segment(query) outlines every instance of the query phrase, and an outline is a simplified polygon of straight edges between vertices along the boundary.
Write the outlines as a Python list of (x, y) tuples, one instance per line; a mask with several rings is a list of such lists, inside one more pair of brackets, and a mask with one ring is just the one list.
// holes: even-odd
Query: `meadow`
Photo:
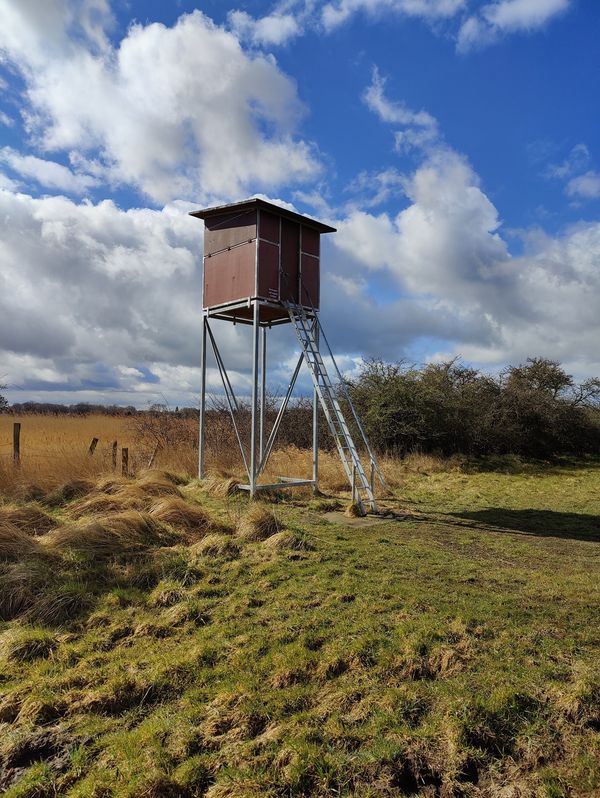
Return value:
[[(194, 451), (162, 452), (156, 469), (144, 470), (147, 452), (123, 418), (46, 419), (23, 417), (23, 460), (17, 474), (5, 454), (2, 459), (0, 513), (0, 789), (9, 798), (68, 796), (248, 798), (302, 796), (483, 796), (502, 798), (600, 796), (600, 461), (594, 459), (545, 464), (503, 458), (475, 461), (418, 456), (382, 462), (389, 486), (379, 518), (345, 518), (349, 496), (334, 458), (323, 452), (323, 494), (273, 494), (254, 504), (235, 490), (235, 466), (212, 452), (211, 477), (200, 483), (192, 474)], [(108, 445), (117, 438), (138, 453), (132, 478), (112, 472)], [(310, 466), (310, 453), (288, 448), (278, 453), (272, 470), (299, 475)], [(0, 415), (0, 442), (9, 441), (13, 417)], [(93, 458), (86, 455), (90, 437), (101, 438)]]

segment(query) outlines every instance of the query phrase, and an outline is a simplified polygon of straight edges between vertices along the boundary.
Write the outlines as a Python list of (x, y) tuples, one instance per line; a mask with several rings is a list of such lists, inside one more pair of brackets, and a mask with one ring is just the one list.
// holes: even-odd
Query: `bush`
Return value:
[(430, 364), (420, 369), (402, 363), (390, 364), (377, 360), (365, 362), (357, 378), (348, 383), (352, 398), (372, 445), (379, 451), (402, 455), (412, 451), (437, 452), (446, 455), (461, 453), (470, 455), (511, 454), (546, 459), (559, 455), (581, 455), (597, 452), (600, 444), (600, 380), (592, 379), (578, 385), (556, 362), (541, 358), (529, 358), (525, 364), (509, 367), (496, 377), (484, 374), (455, 360), (438, 364)]

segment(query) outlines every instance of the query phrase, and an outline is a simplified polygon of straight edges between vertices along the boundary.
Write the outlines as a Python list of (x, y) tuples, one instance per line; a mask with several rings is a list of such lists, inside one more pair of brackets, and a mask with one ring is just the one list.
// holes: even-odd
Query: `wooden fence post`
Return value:
[(21, 453), (20, 446), (20, 441), (21, 423), (15, 422), (13, 425), (13, 455), (15, 467), (20, 465), (20, 457)]
[(129, 475), (129, 463), (128, 448), (123, 446), (122, 451), (122, 475), (126, 477)]
[(88, 451), (89, 456), (93, 456), (99, 440), (98, 438), (94, 437), (91, 441)]
[(118, 444), (115, 440), (112, 444), (112, 467), (113, 471), (116, 470), (117, 466), (117, 452)]

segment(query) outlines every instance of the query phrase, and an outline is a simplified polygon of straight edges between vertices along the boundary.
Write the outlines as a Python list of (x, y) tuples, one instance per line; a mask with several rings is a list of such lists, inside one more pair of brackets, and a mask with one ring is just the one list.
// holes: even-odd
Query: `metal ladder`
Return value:
[[(371, 467), (370, 480), (366, 475), (347, 423), (345, 419), (324, 362), (321, 356), (315, 334), (315, 329), (322, 329), (315, 313), (310, 319), (302, 306), (287, 302), (285, 304), (311, 374), (314, 386), (330, 430), (332, 434), (344, 469), (353, 490), (353, 501), (359, 506), (361, 513), (365, 513), (365, 504), (369, 504), (371, 511), (377, 511), (373, 488), (373, 480), (376, 473), (384, 486), (382, 476), (351, 401), (349, 394), (345, 390), (346, 398), (356, 421), (359, 431), (370, 457)], [(326, 341), (332, 361), (341, 380), (341, 375)], [(314, 328), (311, 322), (314, 318)]]

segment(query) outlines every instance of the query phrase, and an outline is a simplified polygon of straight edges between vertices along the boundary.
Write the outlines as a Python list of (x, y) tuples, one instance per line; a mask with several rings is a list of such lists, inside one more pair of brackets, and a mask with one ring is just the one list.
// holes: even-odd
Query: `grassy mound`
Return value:
[(27, 533), (31, 535), (37, 536), (45, 534), (56, 525), (55, 520), (47, 513), (43, 511), (40, 507), (33, 504), (24, 504), (10, 507), (0, 507), (0, 524), (7, 522)]
[(234, 558), (238, 556), (240, 548), (238, 544), (227, 535), (219, 534), (210, 534), (197, 543), (193, 545), (192, 549), (196, 553), (205, 557), (219, 557)]
[(191, 504), (176, 496), (160, 498), (152, 503), (149, 512), (154, 518), (175, 528), (184, 533), (191, 539), (201, 537), (214, 527), (214, 523), (209, 514), (199, 506)]
[(0, 518), (0, 561), (13, 561), (22, 559), (35, 553), (39, 550), (39, 545), (29, 534), (7, 520)]
[(280, 523), (269, 508), (259, 504), (255, 503), (242, 515), (237, 525), (237, 534), (243, 539), (247, 541), (254, 542), (262, 541), (276, 534), (280, 531)]
[(61, 507), (69, 502), (86, 495), (94, 490), (95, 486), (94, 482), (89, 479), (72, 479), (47, 494), (43, 499), (43, 503), (50, 507)]
[(73, 549), (86, 554), (94, 558), (113, 557), (120, 554), (139, 552), (152, 545), (170, 545), (176, 539), (171, 535), (148, 513), (130, 510), (101, 518), (97, 521), (82, 525), (68, 525), (58, 529), (46, 536), (45, 543), (48, 547), (56, 549)]

